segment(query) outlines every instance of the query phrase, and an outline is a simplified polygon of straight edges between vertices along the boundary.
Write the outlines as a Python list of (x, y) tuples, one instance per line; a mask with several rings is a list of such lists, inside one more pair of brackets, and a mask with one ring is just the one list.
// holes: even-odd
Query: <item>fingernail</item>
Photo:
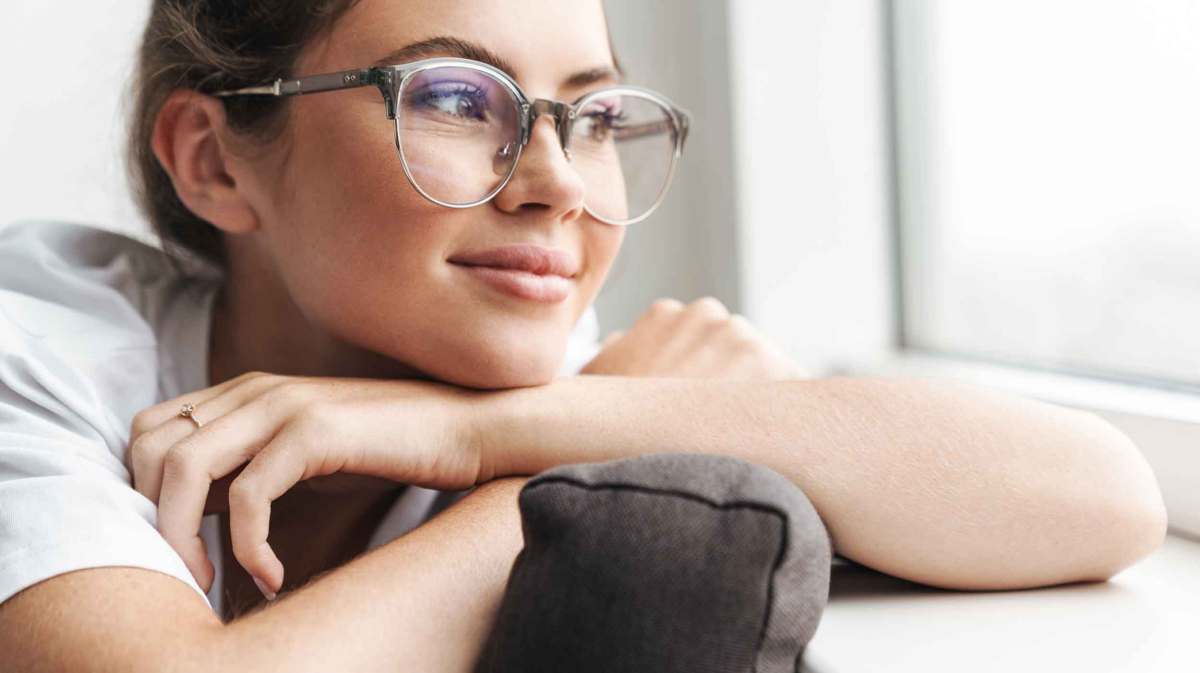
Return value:
[(253, 581), (269, 602), (276, 599), (276, 593), (270, 590), (266, 584), (258, 578), (254, 576), (252, 576)]

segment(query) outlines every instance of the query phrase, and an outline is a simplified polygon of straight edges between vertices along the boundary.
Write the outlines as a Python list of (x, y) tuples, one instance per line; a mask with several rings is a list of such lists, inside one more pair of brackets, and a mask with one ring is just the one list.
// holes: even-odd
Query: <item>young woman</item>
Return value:
[[(522, 540), (515, 498), (526, 477), (553, 466), (670, 451), (726, 454), (771, 467), (802, 487), (824, 520), (840, 555), (903, 578), (953, 589), (1000, 589), (1106, 579), (1159, 546), (1166, 519), (1155, 479), (1134, 445), (1094, 415), (957, 385), (864, 378), (807, 379), (743, 319), (709, 297), (687, 304), (664, 298), (584, 364), (566, 356), (573, 331), (587, 341), (591, 306), (630, 227), (654, 209), (687, 135), (686, 115), (660, 94), (623, 86), (599, 0), (261, 0), (245, 3), (157, 0), (142, 45), (131, 150), (143, 204), (168, 250), (204, 260), (214, 275), (166, 265), (128, 240), (64, 225), (14, 226), (0, 235), (0, 339), (0, 646), (7, 670), (469, 670)], [(414, 531), (444, 505), (408, 499), (420, 487), (468, 495)], [(298, 586), (285, 599), (226, 622), (239, 609)], [(200, 534), (205, 512), (221, 512), (220, 529)], [(406, 521), (381, 538), (380, 523), (397, 513)], [(217, 615), (204, 593), (229, 600)]]

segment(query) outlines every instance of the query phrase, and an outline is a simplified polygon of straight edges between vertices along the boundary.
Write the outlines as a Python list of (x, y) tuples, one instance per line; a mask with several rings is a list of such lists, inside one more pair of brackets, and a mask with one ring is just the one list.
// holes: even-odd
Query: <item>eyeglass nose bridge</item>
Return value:
[(522, 146), (526, 146), (531, 138), (533, 127), (540, 116), (547, 115), (554, 119), (561, 147), (569, 162), (571, 157), (569, 142), (575, 117), (575, 112), (572, 106), (566, 103), (547, 99), (536, 99), (530, 104), (524, 105), (524, 122), (521, 142)]

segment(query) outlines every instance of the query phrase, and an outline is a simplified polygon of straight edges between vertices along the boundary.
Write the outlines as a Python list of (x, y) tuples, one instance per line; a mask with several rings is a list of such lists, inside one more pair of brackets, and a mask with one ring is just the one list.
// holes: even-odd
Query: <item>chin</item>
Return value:
[(565, 354), (565, 343), (535, 348), (538, 344), (526, 342), (523, 346), (509, 350), (489, 348), (466, 357), (456, 358), (448, 370), (438, 377), (449, 384), (481, 389), (500, 389), (546, 385), (555, 379)]
[(538, 386), (550, 383), (555, 377), (557, 367), (536, 368), (526, 367), (519, 369), (508, 367), (501, 370), (492, 371), (488, 370), (476, 370), (453, 375), (443, 378), (445, 382), (460, 386), (486, 390)]

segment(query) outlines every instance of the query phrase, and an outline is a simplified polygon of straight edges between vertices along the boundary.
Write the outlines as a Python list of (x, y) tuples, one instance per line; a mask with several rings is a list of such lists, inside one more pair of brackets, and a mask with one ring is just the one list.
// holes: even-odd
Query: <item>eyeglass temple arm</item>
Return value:
[(314, 75), (292, 80), (276, 79), (272, 84), (246, 87), (232, 90), (223, 90), (211, 94), (217, 97), (227, 97), (243, 95), (265, 95), (278, 97), (335, 91), (370, 86), (377, 86), (383, 94), (387, 104), (389, 118), (394, 114), (394, 104), (391, 93), (391, 72), (377, 68), (369, 68)]

